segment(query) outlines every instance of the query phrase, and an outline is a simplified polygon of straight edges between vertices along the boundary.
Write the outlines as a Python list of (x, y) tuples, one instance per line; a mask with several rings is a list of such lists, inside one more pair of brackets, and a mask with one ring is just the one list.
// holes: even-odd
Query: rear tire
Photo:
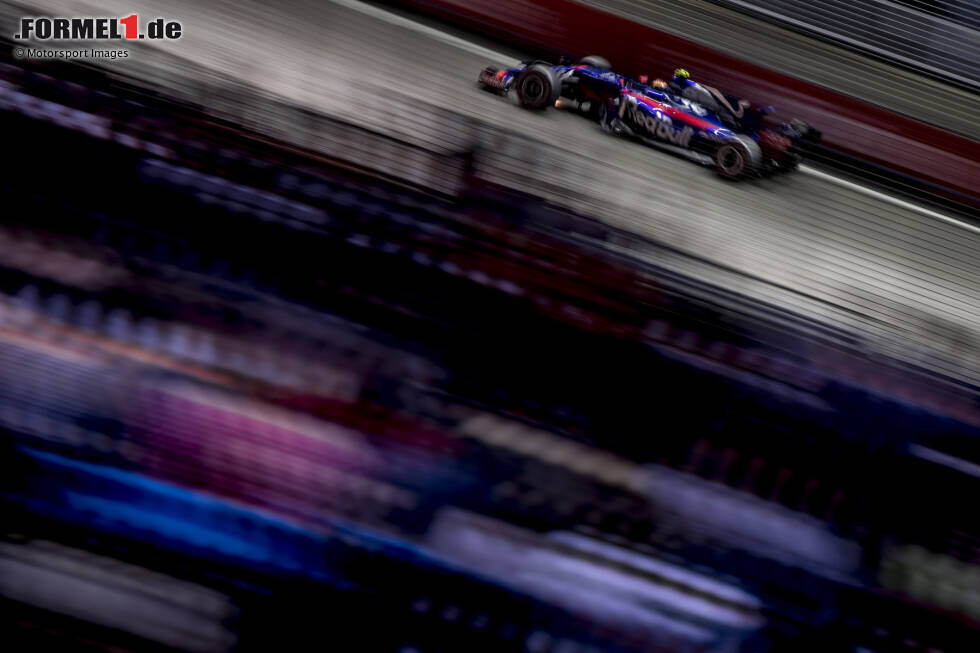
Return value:
[(738, 135), (721, 145), (715, 150), (714, 159), (716, 171), (723, 177), (735, 180), (753, 176), (761, 169), (763, 158), (761, 149), (757, 143), (745, 135)]
[(537, 64), (529, 67), (520, 76), (515, 85), (520, 106), (534, 110), (542, 110), (554, 105), (560, 95), (560, 83), (551, 68), (547, 66)]
[(583, 65), (587, 65), (604, 71), (608, 71), (612, 69), (610, 62), (606, 59), (602, 57), (593, 55), (582, 58), (579, 63)]

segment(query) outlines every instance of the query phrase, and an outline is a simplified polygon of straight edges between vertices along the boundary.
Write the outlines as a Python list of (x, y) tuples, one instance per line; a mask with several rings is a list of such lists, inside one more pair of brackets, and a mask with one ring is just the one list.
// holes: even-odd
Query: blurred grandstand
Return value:
[[(964, 235), (948, 266), (928, 269), (951, 286), (921, 285), (933, 304), (905, 293), (847, 306), (816, 286), (810, 291), (693, 249), (616, 218), (638, 195), (608, 209), (591, 185), (566, 183), (583, 166), (612, 167), (612, 161), (576, 162), (554, 142), (547, 147), (487, 120), (382, 89), (427, 120), (394, 117), (388, 130), (371, 123), (376, 85), (346, 87), (366, 118), (305, 107), (145, 46), (134, 47), (140, 68), (15, 59), (7, 43), (0, 64), (0, 117), (11, 164), (0, 178), (5, 210), (0, 229), (0, 494), (4, 518), (0, 555), (0, 595), (6, 650), (219, 651), (341, 647), (346, 650), (590, 652), (605, 651), (974, 651), (980, 638), (980, 514), (970, 506), (980, 484), (980, 354), (975, 345), (977, 268), (955, 268), (977, 242)], [(907, 217), (871, 201), (841, 201), (840, 215), (878, 215), (887, 226)], [(927, 246), (957, 239), (919, 219), (901, 224)], [(706, 192), (689, 202), (686, 222), (723, 203)], [(865, 253), (854, 264), (888, 293)], [(925, 261), (887, 242), (879, 256)], [(813, 231), (812, 250), (833, 248), (832, 235)], [(759, 187), (750, 192), (778, 194), (795, 187)]]

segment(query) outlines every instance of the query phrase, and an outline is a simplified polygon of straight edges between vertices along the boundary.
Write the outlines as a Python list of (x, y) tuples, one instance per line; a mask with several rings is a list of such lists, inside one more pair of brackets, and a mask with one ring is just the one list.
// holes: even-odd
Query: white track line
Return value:
[(939, 220), (974, 233), (980, 234), (980, 226), (975, 225), (943, 214), (928, 208), (847, 180), (835, 176), (813, 168), (809, 166), (801, 165), (799, 171), (831, 182), (886, 202), (899, 207), (913, 211), (930, 218)]
[[(512, 67), (519, 65), (518, 61), (502, 53), (476, 44), (429, 26), (357, 0), (328, 0), (333, 3), (382, 21), (408, 29), (467, 51), (487, 58), (492, 61)], [(891, 204), (952, 225), (980, 235), (980, 227), (913, 203), (835, 176), (813, 168), (804, 164), (799, 171)]]

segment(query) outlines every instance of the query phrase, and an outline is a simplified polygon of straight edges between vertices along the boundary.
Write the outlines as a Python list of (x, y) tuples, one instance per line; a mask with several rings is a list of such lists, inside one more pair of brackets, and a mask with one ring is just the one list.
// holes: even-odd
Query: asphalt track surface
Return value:
[[(131, 13), (180, 19), (186, 30), (180, 41), (137, 45), (129, 59), (113, 65), (133, 75), (153, 78), (150, 51), (156, 47), (193, 64), (215, 80), (249, 83), (295, 104), (364, 124), (370, 128), (409, 138), (437, 138), (463, 144), (468, 136), (445, 133), (413, 101), (433, 102), (511, 134), (480, 163), (486, 177), (532, 191), (630, 231), (728, 267), (727, 271), (681, 254), (652, 250), (635, 252), (677, 270), (851, 329), (876, 352), (895, 355), (973, 384), (980, 382), (980, 229), (813, 170), (776, 178), (740, 183), (725, 182), (709, 170), (667, 154), (608, 136), (580, 117), (557, 111), (534, 114), (475, 87), (475, 76), (485, 64), (507, 64), (516, 54), (444, 34), (431, 26), (419, 26), (352, 0), (322, 2), (289, 0), (271, 6), (252, 0), (229, 2), (94, 0), (84, 3), (38, 0), (28, 4), (34, 12), (65, 16), (124, 16)], [(168, 70), (167, 83), (175, 86), (181, 70)]]

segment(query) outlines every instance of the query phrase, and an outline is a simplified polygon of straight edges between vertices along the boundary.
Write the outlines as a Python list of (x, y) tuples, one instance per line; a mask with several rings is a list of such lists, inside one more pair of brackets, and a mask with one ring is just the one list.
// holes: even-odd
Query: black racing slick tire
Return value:
[(536, 64), (527, 68), (516, 81), (515, 86), (520, 105), (526, 108), (536, 110), (542, 110), (554, 105), (559, 96), (561, 88), (559, 80), (551, 68), (544, 65)]
[(761, 149), (757, 143), (747, 136), (738, 135), (716, 148), (714, 155), (715, 170), (723, 177), (734, 180), (742, 179), (756, 175), (762, 166), (763, 158)]
[(610, 62), (606, 59), (602, 57), (594, 55), (585, 57), (579, 61), (580, 64), (587, 65), (604, 71), (608, 71), (612, 69)]

